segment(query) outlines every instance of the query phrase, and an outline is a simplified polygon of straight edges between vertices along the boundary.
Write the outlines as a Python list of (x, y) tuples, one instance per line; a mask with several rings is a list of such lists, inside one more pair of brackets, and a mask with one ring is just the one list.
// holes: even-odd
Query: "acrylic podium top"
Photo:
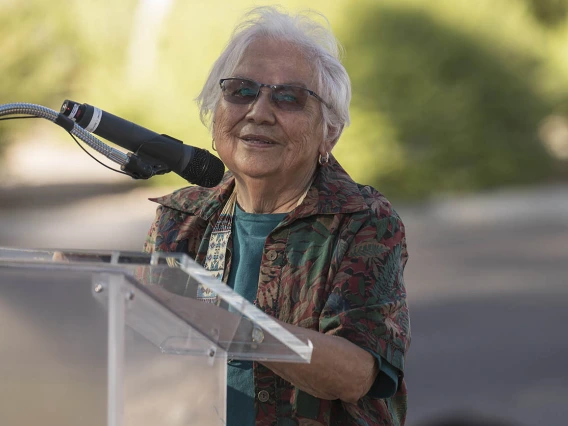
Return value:
[[(158, 315), (158, 311), (166, 308), (177, 320), (189, 325), (204, 339), (227, 353), (228, 358), (251, 360), (266, 360), (292, 362), (310, 362), (312, 350), (311, 342), (300, 335), (294, 335), (278, 323), (275, 319), (261, 311), (222, 282), (212, 277), (210, 273), (186, 255), (179, 253), (158, 253), (148, 254), (137, 252), (66, 250), (32, 250), (0, 248), (0, 277), (10, 270), (19, 270), (19, 281), (28, 273), (41, 271), (43, 277), (81, 274), (92, 277), (94, 292), (103, 291), (103, 285), (97, 283), (101, 276), (123, 277), (125, 284), (147, 301), (144, 310), (138, 309), (137, 316), (131, 316), (131, 326), (159, 345), (162, 351), (182, 354), (191, 352), (191, 343), (174, 332), (167, 336), (155, 337), (156, 322), (163, 318), (163, 314)], [(204, 296), (208, 297), (208, 301), (204, 301)]]

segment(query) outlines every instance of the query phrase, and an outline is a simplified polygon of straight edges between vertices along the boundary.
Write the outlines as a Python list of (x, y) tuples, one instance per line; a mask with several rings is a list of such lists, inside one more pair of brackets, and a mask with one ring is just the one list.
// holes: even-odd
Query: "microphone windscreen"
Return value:
[(191, 183), (204, 187), (213, 187), (218, 185), (221, 181), (225, 170), (225, 166), (221, 160), (204, 149), (194, 148), (195, 152), (191, 160), (181, 174), (179, 175)]

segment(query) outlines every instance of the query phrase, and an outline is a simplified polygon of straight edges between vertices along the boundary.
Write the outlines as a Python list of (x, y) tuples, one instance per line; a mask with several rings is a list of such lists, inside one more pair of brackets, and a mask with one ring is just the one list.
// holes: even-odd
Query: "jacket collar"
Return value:
[[(316, 177), (305, 198), (301, 205), (291, 212), (290, 218), (296, 218), (319, 214), (353, 213), (368, 208), (359, 187), (335, 159), (330, 155), (330, 162), (325, 166), (319, 166), (316, 172)], [(164, 206), (208, 220), (223, 206), (233, 191), (235, 182), (234, 176), (228, 170), (219, 185), (213, 188), (205, 188), (196, 186), (183, 188), (165, 196), (149, 199)]]

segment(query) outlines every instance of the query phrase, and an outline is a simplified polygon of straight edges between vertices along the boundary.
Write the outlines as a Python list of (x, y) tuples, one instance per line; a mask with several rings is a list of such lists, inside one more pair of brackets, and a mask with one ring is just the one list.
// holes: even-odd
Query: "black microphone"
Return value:
[(180, 141), (167, 135), (161, 135), (88, 104), (82, 104), (66, 99), (61, 108), (61, 114), (69, 118), (82, 128), (141, 156), (161, 161), (171, 170), (190, 182), (203, 187), (212, 187), (218, 185), (223, 176), (225, 168), (221, 160), (206, 150), (185, 145)]

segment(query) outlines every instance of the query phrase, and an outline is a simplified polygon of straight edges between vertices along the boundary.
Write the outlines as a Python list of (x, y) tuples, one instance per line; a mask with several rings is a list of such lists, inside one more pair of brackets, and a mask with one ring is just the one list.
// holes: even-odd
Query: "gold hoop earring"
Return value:
[(326, 152), (326, 156), (324, 158), (320, 153), (318, 160), (319, 164), (323, 166), (329, 163), (329, 159), (330, 153), (328, 152)]
[(212, 150), (216, 152), (217, 150), (215, 145), (215, 141), (216, 140), (212, 139)]

